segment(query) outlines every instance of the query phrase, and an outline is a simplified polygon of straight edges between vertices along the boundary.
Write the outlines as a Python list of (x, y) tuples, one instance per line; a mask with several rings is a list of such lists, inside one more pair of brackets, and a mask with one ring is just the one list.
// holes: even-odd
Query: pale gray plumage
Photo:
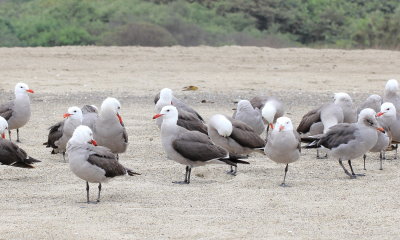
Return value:
[(361, 111), (362, 110), (366, 108), (370, 108), (374, 110), (374, 111), (379, 113), (382, 102), (382, 98), (378, 95), (374, 94), (369, 96), (368, 97), (357, 109), (357, 113), (358, 115)]
[(259, 135), (261, 135), (265, 129), (265, 126), (261, 112), (261, 110), (257, 108), (254, 108), (248, 100), (242, 100), (238, 103), (236, 112), (233, 117), (235, 119), (243, 122), (249, 126), (253, 128), (254, 132), (258, 134)]
[(125, 152), (127, 148), (128, 144), (128, 136), (124, 125), (121, 117), (119, 113), (121, 106), (118, 100), (114, 98), (107, 98), (102, 102), (100, 113), (95, 123), (93, 128), (94, 138), (100, 146), (104, 146), (110, 149), (113, 153), (117, 154)]
[(81, 109), (83, 114), (82, 125), (83, 125), (87, 126), (93, 130), (94, 128), (95, 123), (98, 117), (98, 110), (96, 106), (92, 105), (86, 105)]
[(257, 108), (261, 110), (261, 112), (266, 124), (268, 124), (267, 131), (269, 130), (270, 124), (271, 124), (275, 123), (278, 118), (283, 116), (285, 112), (285, 108), (283, 102), (276, 98), (277, 97), (269, 96), (256, 96), (250, 100), (251, 105), (255, 108)]
[(383, 102), (392, 102), (395, 107), (396, 108), (398, 117), (400, 117), (400, 97), (398, 93), (399, 88), (398, 81), (395, 79), (392, 79), (388, 80), (385, 86), (385, 88), (383, 98)]
[(8, 128), (10, 140), (11, 140), (11, 129), (17, 129), (17, 142), (20, 142), (19, 135), (19, 128), (23, 127), (29, 120), (31, 115), (30, 100), (28, 93), (34, 93), (26, 84), (22, 83), (18, 83), (15, 87), (15, 99), (7, 103), (0, 105), (0, 115), (7, 120), (8, 124)]
[(286, 174), (288, 170), (288, 164), (292, 163), (296, 161), (300, 158), (300, 148), (301, 150), (300, 141), (301, 143), (300, 136), (296, 131), (294, 131), (292, 123), (290, 119), (286, 117), (279, 117), (277, 121), (273, 130), (268, 133), (266, 146), (264, 151), (268, 158), (272, 160), (277, 163), (281, 163), (286, 164), (284, 180), (283, 181), (282, 186), (285, 186), (285, 182)]
[(197, 131), (190, 131), (177, 125), (178, 117), (178, 110), (173, 106), (164, 106), (158, 115), (154, 115), (153, 119), (164, 117), (161, 129), (161, 136), (162, 144), (168, 158), (186, 166), (185, 180), (181, 183), (190, 183), (191, 168), (213, 163), (226, 164), (236, 166), (236, 163), (248, 163), (246, 162), (235, 159), (229, 157), (228, 151), (212, 143), (208, 136)]

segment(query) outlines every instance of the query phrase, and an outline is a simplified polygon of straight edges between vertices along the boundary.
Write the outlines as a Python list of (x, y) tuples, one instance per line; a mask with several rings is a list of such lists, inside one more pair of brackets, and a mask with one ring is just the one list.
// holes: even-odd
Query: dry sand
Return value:
[[(194, 107), (207, 119), (214, 113), (231, 114), (234, 100), (249, 98), (257, 94), (276, 95), (286, 102), (289, 115), (296, 126), (308, 110), (330, 100), (334, 92), (345, 91), (353, 96), (357, 105), (370, 93), (382, 94), (386, 80), (400, 77), (400, 52), (369, 50), (346, 51), (342, 50), (280, 49), (248, 47), (145, 48), (135, 47), (59, 47), (55, 48), (0, 48), (0, 103), (12, 98), (15, 83), (24, 82), (37, 92), (31, 96), (33, 112), (31, 120), (21, 131), (22, 141), (19, 145), (31, 155), (44, 161), (31, 170), (0, 166), (0, 239), (252, 239), (394, 239), (400, 236), (399, 224), (400, 160), (385, 160), (383, 172), (379, 170), (379, 163), (376, 153), (368, 157), (366, 177), (349, 180), (335, 159), (315, 160), (315, 151), (304, 151), (300, 160), (290, 166), (287, 181), (290, 187), (280, 188), (285, 166), (276, 164), (261, 155), (254, 155), (250, 160), (252, 165), (240, 166), (237, 177), (224, 174), (228, 167), (218, 165), (196, 168), (192, 172), (192, 184), (183, 186), (172, 184), (173, 180), (182, 180), (185, 167), (167, 159), (160, 143), (159, 131), (151, 118), (154, 113), (153, 98), (155, 93), (164, 87), (171, 87), (178, 96)], [(85, 198), (85, 182), (72, 174), (67, 163), (63, 163), (61, 155), (52, 155), (42, 144), (47, 138), (47, 127), (62, 119), (62, 115), (71, 105), (95, 104), (99, 106), (106, 96), (117, 97), (122, 103), (122, 113), (130, 138), (128, 152), (121, 155), (120, 162), (140, 172), (142, 176), (118, 178), (103, 186), (102, 202), (96, 205), (81, 203)], [(188, 85), (199, 86), (199, 91), (183, 92), (181, 88)], [(355, 170), (362, 173), (362, 159), (354, 161)], [(91, 184), (91, 198), (96, 199), (97, 185)], [(208, 103), (200, 103), (204, 98)]]

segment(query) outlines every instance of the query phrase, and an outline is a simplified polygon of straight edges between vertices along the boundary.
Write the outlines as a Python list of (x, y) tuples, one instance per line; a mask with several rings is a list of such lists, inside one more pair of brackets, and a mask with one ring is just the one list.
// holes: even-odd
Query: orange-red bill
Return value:
[(269, 127), (272, 129), (274, 129), (274, 125), (271, 123), (269, 123)]
[(156, 119), (164, 115), (162, 114), (157, 114), (153, 116), (153, 119)]
[(385, 131), (382, 127), (378, 127), (380, 128), (377, 128), (377, 130), (383, 133), (385, 133)]
[(96, 141), (92, 139), (91, 141), (91, 145), (92, 144), (95, 146), (97, 146), (97, 142)]
[(117, 113), (117, 116), (121, 124), (123, 124), (123, 121), (121, 116)]
[(284, 126), (282, 125), (280, 126), (279, 127), (279, 131), (280, 131), (284, 130)]
[(26, 90), (26, 92), (33, 93), (35, 92), (31, 89), (27, 89), (29, 90)]
[(65, 118), (67, 118), (73, 114), (67, 113), (66, 113), (62, 116)]
[(5, 138), (5, 133), (2, 133), (1, 136), (4, 140)]
[(375, 115), (378, 117), (382, 116), (384, 113), (383, 112), (379, 112)]

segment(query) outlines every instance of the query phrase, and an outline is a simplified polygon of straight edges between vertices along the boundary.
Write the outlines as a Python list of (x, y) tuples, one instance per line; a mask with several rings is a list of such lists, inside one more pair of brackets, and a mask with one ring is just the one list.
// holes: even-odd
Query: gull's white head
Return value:
[(393, 103), (389, 102), (386, 102), (381, 105), (380, 112), (375, 115), (378, 117), (382, 117), (380, 116), (389, 117), (396, 116), (396, 109)]
[(225, 117), (226, 116), (220, 114), (216, 114), (210, 118), (209, 125), (217, 130), (217, 131), (220, 136), (227, 137), (231, 135), (233, 130), (233, 127), (231, 121)]
[(237, 105), (237, 111), (245, 111), (251, 109), (249, 110), (254, 110), (254, 109), (251, 104), (250, 101), (246, 100), (240, 100)]
[(17, 83), (15, 87), (15, 95), (24, 94), (26, 95), (28, 93), (34, 93), (34, 91), (28, 87), (28, 85), (24, 83)]
[(293, 131), (293, 126), (290, 118), (286, 117), (279, 117), (277, 120), (274, 129), (272, 130), (276, 132), (289, 131)]
[(101, 106), (101, 113), (99, 114), (111, 113), (116, 115), (120, 123), (123, 124), (122, 117), (121, 117), (119, 112), (121, 108), (121, 104), (120, 103), (116, 98), (108, 97), (103, 102)]
[(383, 128), (380, 127), (376, 118), (376, 113), (373, 109), (369, 108), (364, 108), (359, 114), (358, 119), (358, 123), (360, 124), (364, 124), (365, 126), (373, 128), (379, 131), (384, 133), (385, 132)]
[(277, 110), (273, 102), (267, 101), (262, 109), (262, 115), (265, 120), (270, 124), (272, 124), (276, 114)]
[(352, 99), (349, 94), (342, 92), (338, 93), (335, 93), (334, 96), (334, 102), (335, 104), (348, 103), (352, 104)]
[(68, 142), (69, 143), (82, 144), (86, 143), (95, 145), (96, 146), (97, 144), (95, 140), (93, 138), (93, 133), (91, 129), (87, 126), (83, 125), (80, 125), (75, 129), (71, 138)]
[(398, 91), (399, 87), (398, 82), (396, 79), (391, 79), (389, 80), (388, 80), (385, 86), (385, 90), (386, 92), (390, 92), (394, 93)]
[(160, 113), (153, 116), (153, 119), (156, 119), (160, 117), (163, 117), (163, 124), (167, 121), (172, 121), (176, 123), (178, 119), (178, 112), (177, 108), (171, 105), (166, 105), (168, 106), (164, 106), (161, 110)]
[(83, 118), (82, 111), (79, 107), (74, 106), (69, 108), (68, 109), (67, 113), (64, 114), (64, 118), (67, 118), (74, 119), (82, 121)]
[(160, 97), (159, 101), (161, 100), (163, 102), (167, 102), (168, 104), (172, 104), (171, 103), (173, 96), (173, 91), (171, 89), (167, 88), (163, 88), (160, 92)]
[(0, 133), (3, 139), (5, 138), (5, 130), (8, 129), (8, 123), (4, 118), (0, 116)]

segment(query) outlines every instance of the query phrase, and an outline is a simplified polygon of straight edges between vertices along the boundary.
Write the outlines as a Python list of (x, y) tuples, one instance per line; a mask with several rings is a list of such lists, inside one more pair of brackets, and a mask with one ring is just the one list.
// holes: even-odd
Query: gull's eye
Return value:
[(78, 111), (74, 110), (74, 114), (75, 113)]
[(374, 124), (371, 120), (367, 120), (367, 123), (371, 126)]
[(121, 107), (118, 107), (119, 110)]
[(23, 86), (19, 87), (22, 88), (23, 88)]
[(167, 112), (171, 111), (169, 110), (168, 108)]
[(390, 108), (385, 109), (388, 110), (390, 110)]

